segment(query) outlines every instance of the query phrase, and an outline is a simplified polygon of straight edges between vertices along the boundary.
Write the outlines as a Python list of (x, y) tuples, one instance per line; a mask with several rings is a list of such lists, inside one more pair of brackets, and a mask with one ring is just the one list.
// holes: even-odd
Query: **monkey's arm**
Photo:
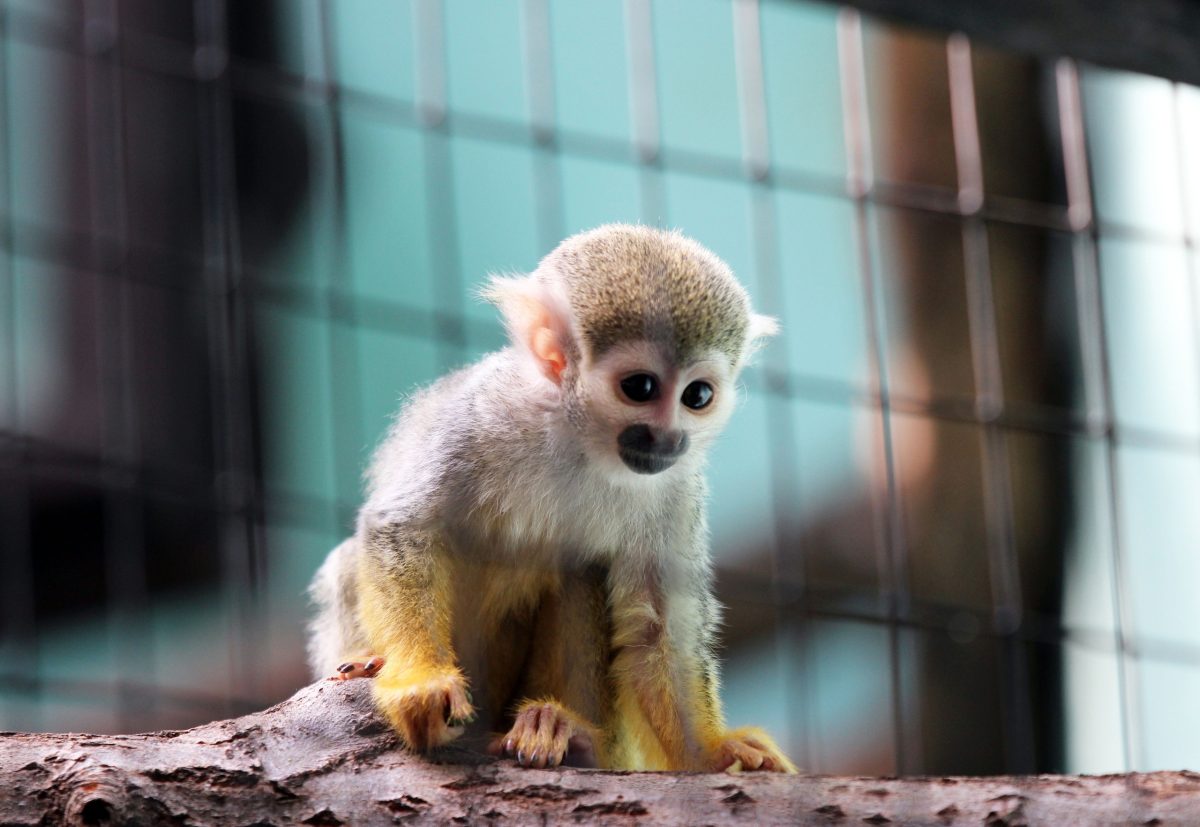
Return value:
[(386, 659), (372, 687), (379, 708), (412, 749), (423, 751), (443, 744), (462, 734), (458, 723), (468, 721), (473, 714), (465, 680), (452, 649), (452, 563), (442, 543), (428, 533), (403, 523), (365, 528), (358, 576), (359, 618), (372, 652)]
[(660, 571), (613, 583), (614, 675), (616, 681), (618, 713), (647, 763), (653, 768), (676, 770), (719, 771), (738, 764), (741, 769), (796, 772), (795, 766), (763, 731), (757, 728), (726, 730), (719, 697), (717, 665), (713, 647), (718, 608), (710, 589), (707, 563), (697, 562), (683, 575)]

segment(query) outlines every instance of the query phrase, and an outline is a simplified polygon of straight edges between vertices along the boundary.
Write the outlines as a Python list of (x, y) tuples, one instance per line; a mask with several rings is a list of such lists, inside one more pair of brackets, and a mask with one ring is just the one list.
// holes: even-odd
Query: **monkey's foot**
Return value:
[(761, 770), (794, 774), (799, 771), (765, 732), (756, 727), (747, 727), (727, 732), (716, 748), (716, 757), (714, 770), (732, 772)]
[(584, 767), (596, 767), (595, 742), (594, 738), (595, 728), (556, 702), (528, 700), (522, 703), (517, 712), (513, 727), (508, 733), (494, 740), (488, 748), (492, 754), (515, 758), (521, 766), (541, 768), (557, 766), (565, 762), (573, 766)]
[(463, 733), (465, 726), (475, 715), (465, 679), (458, 670), (441, 673), (428, 673), (416, 679), (407, 674), (398, 680), (392, 675), (382, 675), (374, 684), (374, 696), (378, 707), (412, 750), (424, 752), (452, 741)]
[(338, 666), (334, 675), (330, 676), (327, 680), (347, 680), (355, 678), (370, 678), (375, 676), (385, 663), (385, 658), (374, 656), (363, 662), (351, 661), (343, 663)]

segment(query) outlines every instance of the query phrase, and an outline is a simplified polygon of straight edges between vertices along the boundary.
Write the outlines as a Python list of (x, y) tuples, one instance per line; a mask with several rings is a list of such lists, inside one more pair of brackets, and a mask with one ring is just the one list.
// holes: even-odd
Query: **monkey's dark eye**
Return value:
[(646, 402), (656, 398), (659, 392), (658, 380), (653, 375), (645, 373), (638, 373), (621, 380), (620, 385), (622, 391), (627, 398), (635, 402)]
[(714, 395), (714, 390), (708, 382), (702, 381), (695, 381), (686, 386), (681, 397), (681, 402), (687, 407), (694, 410), (700, 410), (709, 405)]

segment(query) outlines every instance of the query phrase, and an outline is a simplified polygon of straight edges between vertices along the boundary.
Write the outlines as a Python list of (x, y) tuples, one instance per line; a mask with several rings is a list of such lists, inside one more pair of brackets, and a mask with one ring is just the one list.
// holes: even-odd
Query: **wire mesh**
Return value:
[[(395, 27), (370, 34), (345, 25), (358, 8), (315, 1), (238, 12), (221, 0), (200, 0), (185, 14), (131, 2), (0, 5), (3, 232), (3, 402), (0, 441), (4, 544), (0, 690), (6, 726), (23, 729), (172, 727), (257, 707), (305, 679), (299, 649), (304, 569), (353, 524), (359, 477), (382, 416), (408, 388), (501, 343), (500, 327), (469, 296), (487, 269), (534, 261), (568, 232), (613, 217), (679, 226), (705, 242), (703, 204), (727, 200), (744, 221), (745, 246), (722, 249), (766, 310), (783, 316), (785, 336), (748, 375), (743, 444), (764, 456), (748, 508), (770, 528), (753, 538), (716, 526), (722, 597), (730, 606), (731, 691), (766, 673), (791, 747), (808, 768), (908, 772), (1063, 769), (1064, 653), (1079, 650), (1115, 663), (1122, 769), (1155, 762), (1145, 737), (1142, 660), (1196, 667), (1200, 641), (1144, 633), (1137, 619), (1129, 536), (1128, 449), (1196, 460), (1198, 424), (1122, 417), (1124, 374), (1116, 378), (1104, 246), (1112, 241), (1177, 246), (1190, 308), (1196, 309), (1194, 217), (1183, 194), (1178, 227), (1157, 228), (1106, 207), (1097, 192), (1085, 84), (1071, 59), (1035, 64), (1032, 105), (1052, 109), (1047, 145), (1063, 191), (1029, 189), (999, 141), (986, 61), (963, 35), (911, 34), (840, 11), (758, 0), (700, 5), (632, 0), (587, 14), (544, 0), (476, 9), (424, 0), (371, 12)], [(92, 320), (83, 372), (94, 368), (99, 438), (42, 430), (30, 416), (30, 373), (40, 368), (22, 327), (37, 266)], [(85, 159), (49, 147), (43, 164), (86, 204), (36, 215), (21, 179), (38, 175), (28, 157), (14, 50), (65, 66), (44, 88), (70, 90), (55, 117), (77, 128)], [(84, 615), (47, 608), (58, 545), (37, 511), (65, 485), (97, 499), (101, 592)], [(829, 758), (827, 665), (862, 643), (871, 668), (886, 745)], [(1032, 554), (1051, 548), (1061, 569), (1068, 537), (1094, 516), (1077, 499), (1097, 503), (1096, 556), (1108, 559), (1112, 623), (1078, 623), (1063, 610), (1064, 573)], [(829, 483), (813, 470), (823, 450), (803, 426), (824, 416), (855, 432), (848, 467), (859, 502), (834, 519), (804, 516), (802, 502)], [(162, 345), (167, 373), (202, 397), (204, 412), (172, 430), (140, 389), (158, 342), (143, 334), (151, 295), (167, 310), (156, 334), (182, 326), (191, 346)], [(826, 328), (796, 271), (831, 214), (845, 240), (837, 297), (862, 329)], [(912, 108), (888, 72), (933, 54), (920, 80), (938, 117), (921, 126), (931, 143), (948, 141), (950, 165), (921, 167), (896, 146), (905, 127), (887, 101)], [(836, 77), (800, 76), (787, 40), (795, 8), (815, 15)], [(824, 157), (804, 153), (804, 95), (833, 95), (841, 142)], [(936, 747), (957, 724), (994, 730), (994, 752), (978, 763)], [(1188, 160), (1188, 89), (1170, 84), (1173, 152)], [(1053, 323), (1071, 328), (1059, 353), (1028, 347), (1030, 325), (1063, 308)], [(585, 66), (609, 79), (590, 101), (563, 92), (562, 77)], [(843, 370), (821, 353), (860, 333), (861, 366)], [(94, 662), (66, 641), (88, 625), (112, 655)], [(938, 525), (964, 526), (960, 557), (939, 561)], [(1022, 360), (1066, 360), (1051, 391), (1020, 380), (1043, 369)], [(989, 696), (970, 695), (938, 674), (977, 673)], [(588, 29), (617, 36), (619, 54), (587, 52)], [(363, 73), (345, 55), (379, 47), (383, 68)], [(390, 254), (407, 273), (389, 283), (369, 262)], [(487, 95), (463, 80), (470, 64), (495, 74)], [(764, 638), (770, 656), (745, 666), (737, 648)], [(283, 31), (304, 45), (289, 56), (270, 45)], [(371, 221), (386, 223), (396, 238), (364, 240)], [(1045, 457), (1048, 481), (1028, 472), (1030, 455)], [(1057, 507), (1065, 525), (1033, 531)], [(176, 456), (176, 441), (197, 442), (199, 455)], [(190, 610), (211, 619), (190, 627), (179, 618)], [(955, 323), (910, 330), (938, 314)], [(1185, 347), (1200, 355), (1194, 318)], [(252, 38), (256, 14), (273, 28)], [(1102, 458), (1080, 472), (1076, 454)], [(315, 549), (297, 564), (294, 545)], [(754, 553), (725, 555), (741, 541)]]

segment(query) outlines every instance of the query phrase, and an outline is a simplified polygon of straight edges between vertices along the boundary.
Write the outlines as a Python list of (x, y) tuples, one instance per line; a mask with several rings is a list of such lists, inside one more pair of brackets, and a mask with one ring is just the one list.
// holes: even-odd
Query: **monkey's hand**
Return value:
[(713, 770), (734, 772), (747, 771), (769, 771), (795, 774), (799, 771), (764, 731), (756, 727), (745, 727), (726, 732), (723, 737), (715, 746)]
[(369, 678), (375, 676), (385, 663), (384, 657), (373, 656), (363, 661), (347, 661), (338, 666), (334, 675), (328, 677), (327, 680), (348, 680), (358, 678)]
[(389, 674), (386, 665), (373, 687), (374, 698), (379, 709), (413, 751), (423, 752), (448, 743), (461, 735), (465, 724), (474, 718), (474, 711), (464, 676), (457, 669), (410, 671), (398, 675)]
[(541, 768), (559, 766), (570, 753), (572, 766), (594, 767), (596, 763), (595, 746), (596, 728), (555, 701), (551, 700), (526, 700), (518, 708), (514, 724), (507, 734), (494, 740), (489, 747), (491, 754), (515, 757), (521, 766)]

